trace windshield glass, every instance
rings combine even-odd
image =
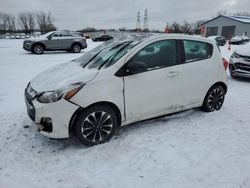
[[[74,61],[79,62],[81,66],[91,69],[96,68],[94,69],[106,68],[112,65],[116,62],[132,48],[140,42],[138,41],[129,40],[125,41],[118,41],[112,40],[104,43],[91,50],[79,58]]]
[[[40,36],[44,37],[47,37],[53,33],[55,32],[53,31],[46,33]]]

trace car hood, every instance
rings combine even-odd
[[[47,40],[47,38],[42,36],[38,37],[31,37],[28,39],[24,41],[33,41],[34,42],[43,40]]]
[[[79,82],[86,83],[90,81],[97,75],[98,71],[97,69],[92,69],[82,68],[79,63],[72,61],[70,62],[69,62],[57,65],[39,74],[31,80],[30,84],[33,89],[38,92],[51,91],[56,90],[69,85]]]
[[[233,41],[241,41],[243,38],[239,36],[235,36],[237,37],[234,37],[230,40]]]
[[[250,44],[246,44],[246,45],[241,46],[241,48],[236,50],[235,52],[240,55],[246,56],[250,56]]]

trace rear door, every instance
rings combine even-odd
[[[147,67],[146,71],[141,73],[124,76],[124,90],[125,98],[126,120],[131,122],[145,119],[156,116],[165,114],[170,111],[176,111],[181,104],[182,99],[182,95],[180,91],[181,83],[181,66],[178,61],[177,42],[176,40],[162,40],[160,41],[154,42],[145,47],[138,52],[129,60],[127,64],[128,64],[134,61],[137,61],[145,63]]]
[[[183,53],[184,57],[183,68],[183,73],[182,92],[184,96],[184,106],[195,106],[199,105],[203,102],[204,96],[210,87],[213,83],[217,75],[218,69],[217,59],[212,56],[213,52],[213,45],[208,43],[199,41],[191,40],[183,40]]]
[[[61,48],[63,49],[67,49],[71,48],[72,43],[73,45],[74,38],[78,38],[76,37],[74,37],[71,33],[67,32],[62,32],[61,43]]]

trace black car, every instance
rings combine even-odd
[[[208,37],[208,38],[216,41],[219,46],[224,46],[226,43],[226,38],[222,36],[212,36]]]
[[[107,41],[113,39],[113,37],[109,35],[102,35],[94,38],[92,38],[92,41],[97,42]]]

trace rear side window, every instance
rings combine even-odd
[[[176,41],[174,40],[163,40],[165,41],[161,41],[153,43],[147,46],[137,53],[130,61],[135,61],[144,62],[147,66],[148,70],[156,69],[159,68],[172,66],[177,65],[177,61],[176,46]]]
[[[213,45],[210,44],[205,42],[195,41],[188,40],[184,40],[183,42],[184,44],[185,58],[185,62],[187,63],[201,60],[210,58],[212,56],[213,50]]]

